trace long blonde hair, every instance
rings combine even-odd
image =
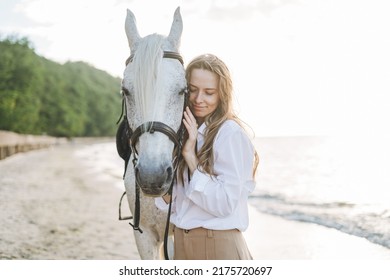
[[[197,155],[199,162],[198,167],[205,172],[211,175],[215,175],[214,168],[213,143],[220,127],[227,120],[233,120],[244,128],[243,122],[239,118],[234,112],[233,107],[233,85],[230,72],[225,63],[216,56],[211,54],[204,54],[193,59],[188,65],[186,69],[186,81],[190,82],[192,70],[197,69],[207,70],[215,74],[219,77],[218,82],[218,87],[219,103],[216,109],[213,113],[206,117],[205,122],[206,126],[205,135],[205,143],[197,153]],[[259,160],[257,152],[255,150],[253,168],[253,175],[255,178],[255,175]],[[183,158],[179,164],[179,173],[181,177],[186,166],[184,159]]]

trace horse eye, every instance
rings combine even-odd
[[[179,95],[184,95],[182,94],[186,95],[188,92],[188,88],[186,87],[182,89],[179,93]]]
[[[130,94],[129,91],[125,88],[123,88],[121,89],[122,93],[123,94],[127,96],[131,95]]]

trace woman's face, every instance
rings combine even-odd
[[[219,77],[214,73],[210,71],[202,69],[193,69],[191,72],[189,84],[189,101],[190,107],[199,124],[203,123],[206,117],[214,112],[217,108],[220,101],[218,89],[218,82]]]

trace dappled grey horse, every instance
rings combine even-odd
[[[126,63],[122,83],[122,90],[124,101],[125,115],[118,131],[117,138],[118,153],[125,159],[126,165],[124,179],[127,198],[130,209],[133,215],[133,223],[135,239],[141,259],[158,259],[162,256],[161,251],[167,220],[167,212],[160,211],[155,205],[154,198],[167,194],[175,178],[175,168],[180,152],[183,130],[182,121],[187,89],[182,58],[179,53],[179,45],[183,27],[180,10],[178,7],[174,14],[174,19],[168,36],[153,34],[143,37],[139,35],[134,14],[128,9],[125,25],[125,29],[131,53]]]

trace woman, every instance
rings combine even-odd
[[[172,208],[171,221],[174,225],[174,259],[253,259],[243,237],[242,233],[248,226],[248,195],[255,188],[254,176],[258,162],[257,154],[250,140],[246,134],[239,119],[233,112],[233,90],[231,77],[228,68],[220,59],[213,55],[207,54],[196,58],[187,66],[186,74],[189,90],[189,107],[185,109],[183,122],[188,133],[182,152],[183,156],[179,165],[178,172],[179,176],[172,192]],[[156,205],[161,209],[166,209],[170,198],[167,194],[162,198],[156,198]]]

